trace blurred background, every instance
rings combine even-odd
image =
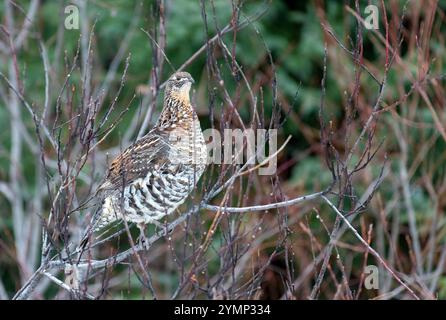
[[[326,190],[337,176],[335,186],[327,196],[335,204],[370,247],[365,246],[329,205],[320,198],[277,209],[250,213],[228,214],[219,219],[209,249],[199,257],[196,252],[212,226],[216,213],[203,208],[153,244],[149,251],[141,253],[142,263],[132,256],[120,263],[107,265],[75,288],[99,299],[151,299],[155,290],[157,298],[217,299],[414,299],[402,282],[420,299],[446,299],[446,182],[445,1],[234,1],[224,0],[198,1],[46,1],[4,0],[0,7],[0,299],[11,299],[39,269],[46,254],[57,256],[84,227],[88,209],[71,211],[91,195],[113,157],[154,125],[162,105],[162,83],[181,65],[195,78],[192,96],[203,129],[214,128],[278,128],[278,147],[292,136],[278,156],[277,174],[260,177],[256,172],[237,178],[229,197],[219,194],[210,203],[238,207],[272,203]],[[39,299],[63,299],[77,297],[67,286],[73,286],[68,270],[52,270],[50,276],[44,274],[28,297]],[[210,165],[197,191],[171,221],[201,201],[213,186],[233,175],[238,166]],[[91,252],[91,259],[106,258],[129,248],[129,241],[124,237],[106,242]],[[378,30],[364,28],[365,7],[370,4],[377,8]],[[369,266],[376,266],[377,287],[366,288]],[[369,251],[371,246],[383,261]],[[255,109],[260,119],[253,122]],[[74,18],[78,9],[78,29]]]

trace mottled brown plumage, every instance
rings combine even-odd
[[[190,102],[189,93],[193,80],[188,72],[177,72],[169,78],[165,90],[163,109],[157,122],[153,129],[119,155],[112,163],[109,169],[105,180],[99,188],[102,200],[102,209],[94,229],[98,230],[119,219],[125,219],[130,222],[136,222],[141,229],[146,223],[155,223],[164,216],[171,213],[184,202],[197,183],[206,166],[206,147],[198,118]]]

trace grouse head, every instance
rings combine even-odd
[[[181,97],[189,97],[189,93],[191,86],[194,82],[193,78],[192,77],[188,72],[175,72],[168,80],[166,86],[166,95],[173,95]]]

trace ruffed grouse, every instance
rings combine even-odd
[[[165,89],[163,108],[158,120],[153,129],[125,150],[112,162],[104,182],[100,185],[98,194],[102,195],[102,210],[98,211],[99,216],[95,220],[94,230],[98,231],[118,219],[124,219],[129,222],[136,223],[143,233],[145,223],[155,223],[163,217],[170,214],[183,203],[194,188],[205,169],[207,155],[205,142],[198,118],[190,101],[189,92],[194,80],[188,72],[177,72],[168,79]]]

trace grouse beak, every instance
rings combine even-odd
[[[191,78],[189,79],[192,84],[196,83],[195,82],[193,78]]]

